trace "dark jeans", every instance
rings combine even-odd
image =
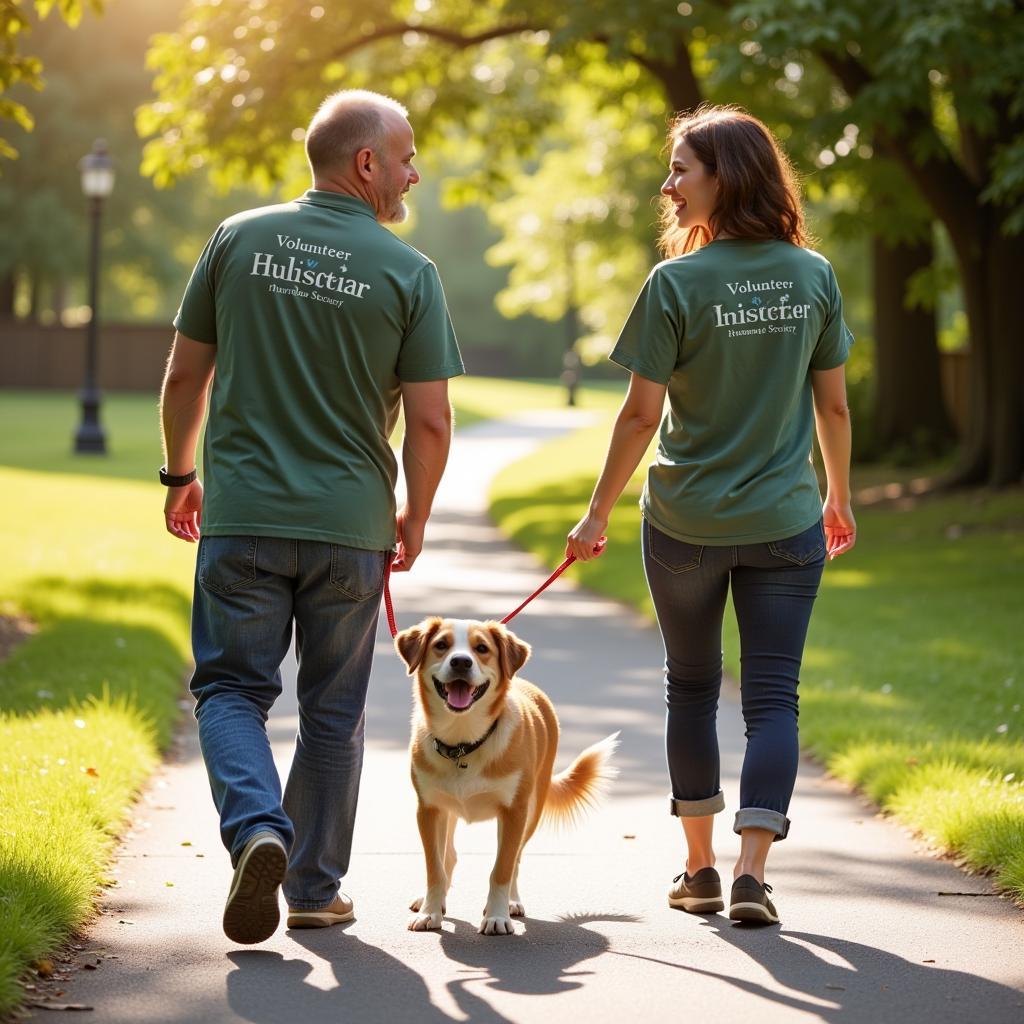
[[[730,585],[740,634],[742,708],[747,738],[734,831],[752,827],[774,831],[779,840],[789,832],[788,810],[798,766],[798,681],[807,628],[825,562],[825,540],[821,522],[795,536],[767,543],[726,546],[695,545],[672,538],[645,521],[643,527],[644,565],[666,650],[666,751],[672,790],[672,814],[699,817],[724,810],[716,721],[722,673],[722,621]]]
[[[192,621],[192,640],[196,669],[191,683],[202,751],[220,820],[222,839],[235,862],[244,844],[260,829],[277,831],[289,849],[289,867],[283,888],[289,907],[318,910],[332,903],[349,863],[364,744],[364,710],[387,553],[312,541],[249,536],[203,537],[199,544]],[[266,729],[269,711],[282,690],[280,666],[291,644],[293,620],[298,664],[299,724],[295,755],[283,796]]]

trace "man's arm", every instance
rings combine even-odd
[[[823,508],[823,522],[829,560],[853,548],[856,541],[856,524],[852,510],[849,478],[852,441],[851,419],[846,397],[844,365],[830,369],[810,371],[817,436],[826,474],[827,492]]]
[[[397,516],[398,552],[392,566],[394,571],[409,571],[421,551],[425,526],[430,514],[433,500],[447,461],[452,431],[452,414],[448,394],[448,380],[401,384],[401,389],[405,426],[402,457],[406,486],[406,503]]]
[[[205,412],[208,389],[213,376],[217,346],[196,341],[176,332],[163,382],[160,405],[163,447],[167,472],[171,475],[186,475],[196,466],[196,450]],[[195,542],[199,536],[203,490],[199,480],[186,486],[169,488],[164,508],[166,528],[173,535],[189,542]]]

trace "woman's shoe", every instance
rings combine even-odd
[[[692,877],[685,872],[675,877],[669,895],[669,905],[691,913],[714,913],[724,910],[720,877],[714,867],[707,867],[700,870]]]
[[[754,876],[745,873],[734,881],[731,892],[729,915],[731,920],[767,924],[779,923],[779,917],[775,907],[768,896],[772,891],[771,885],[759,883]]]

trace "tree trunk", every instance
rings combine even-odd
[[[1020,289],[1019,269],[1024,263],[1024,236],[1005,237],[1000,218],[987,211],[981,212],[973,225],[956,225],[958,234],[951,232],[960,267],[971,346],[970,375],[970,425],[961,458],[947,482],[953,486],[985,484],[996,487],[1018,484],[1024,475],[1024,341],[1012,300]]]
[[[1005,237],[997,223],[989,248],[988,298],[990,327],[992,334],[991,383],[992,407],[992,444],[988,478],[989,485],[999,487],[1020,483],[1024,474],[1024,339],[1015,300],[1021,287],[1020,272],[1024,262],[1024,236]]]
[[[10,318],[14,316],[14,307],[16,280],[13,269],[4,275],[0,275],[0,317],[8,317]]]
[[[29,271],[27,283],[29,294],[29,305],[27,315],[28,320],[35,322],[38,321],[41,310],[41,281],[38,273],[34,271]]]
[[[911,275],[930,266],[935,255],[932,242],[889,245],[877,236],[872,239],[876,350],[876,396],[874,416],[874,433],[878,450],[883,453],[899,449],[910,455],[935,455],[946,449],[953,438],[953,430],[943,397],[934,311],[906,307],[907,283]]]

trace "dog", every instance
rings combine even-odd
[[[512,917],[525,915],[518,888],[518,871],[523,848],[543,818],[570,823],[596,799],[616,773],[608,761],[618,743],[618,732],[587,748],[562,772],[552,777],[559,735],[558,719],[551,701],[538,687],[516,676],[532,652],[530,647],[499,622],[430,618],[397,634],[394,645],[416,683],[410,751],[412,780],[418,799],[417,819],[426,861],[426,893],[411,903],[410,931],[440,929],[457,854],[453,842],[456,822],[498,819],[498,848],[479,932],[488,935],[513,935]]]

